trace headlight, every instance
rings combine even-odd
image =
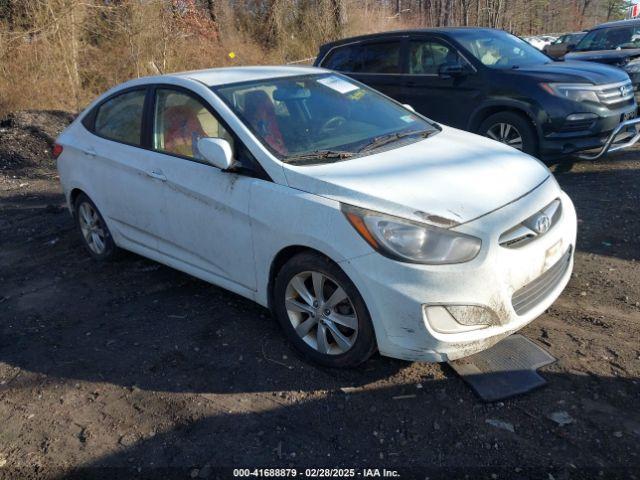
[[[386,256],[400,261],[425,264],[449,264],[466,262],[476,257],[481,247],[481,239],[444,229],[388,215],[343,204],[341,209],[351,224],[366,241],[376,250]]]
[[[633,60],[635,61],[631,61],[628,63],[623,67],[626,72],[631,73],[639,73],[640,71],[640,60]]]
[[[588,102],[601,103],[597,94],[597,88],[590,84],[572,84],[550,83],[544,83],[540,86],[550,94],[578,102]]]

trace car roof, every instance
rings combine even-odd
[[[321,48],[325,48],[332,47],[344,44],[390,36],[406,35],[420,33],[454,33],[458,31],[467,31],[471,30],[476,31],[500,31],[499,29],[476,27],[436,27],[432,28],[424,28],[410,29],[394,30],[357,36],[345,38],[332,42],[327,43],[322,45]]]
[[[166,77],[186,78],[200,82],[210,87],[249,81],[259,80],[320,73],[327,71],[319,68],[304,66],[248,66],[246,67],[234,67],[216,68],[175,73],[164,75]]]
[[[606,28],[617,27],[621,27],[629,25],[636,25],[640,23],[640,19],[626,19],[628,20],[623,20],[610,22],[598,25],[592,28],[591,30],[596,30]]]

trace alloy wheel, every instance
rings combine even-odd
[[[106,250],[106,232],[99,215],[92,205],[87,202],[80,203],[78,210],[78,217],[81,231],[89,249],[97,255],[102,255]]]
[[[491,126],[486,133],[486,135],[495,140],[508,145],[521,151],[523,150],[523,137],[516,127],[508,123],[498,123]]]
[[[343,288],[333,279],[319,272],[306,271],[295,275],[289,282],[286,289],[285,305],[289,320],[293,326],[297,335],[312,348],[322,354],[335,355],[346,353],[354,345],[358,332],[358,318],[353,303]]]

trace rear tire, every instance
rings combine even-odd
[[[369,359],[376,349],[375,335],[369,314],[363,299],[355,286],[339,266],[326,257],[314,252],[304,252],[293,257],[285,263],[275,278],[273,296],[273,310],[286,336],[296,349],[304,358],[321,365],[329,367],[348,368],[357,366]]]
[[[116,256],[117,248],[104,219],[91,199],[85,193],[80,193],[74,203],[74,219],[83,244],[89,253],[95,260],[102,261],[107,261],[112,259]]]
[[[532,124],[524,115],[513,112],[506,111],[494,114],[485,119],[481,124],[479,128],[479,134],[508,145],[530,155],[537,155],[538,151],[538,140],[536,132]]]

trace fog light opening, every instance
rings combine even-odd
[[[468,332],[482,329],[499,324],[498,319],[494,312],[485,307],[479,306],[447,305],[425,305],[423,307],[425,319],[434,331],[441,333],[448,334]]]

